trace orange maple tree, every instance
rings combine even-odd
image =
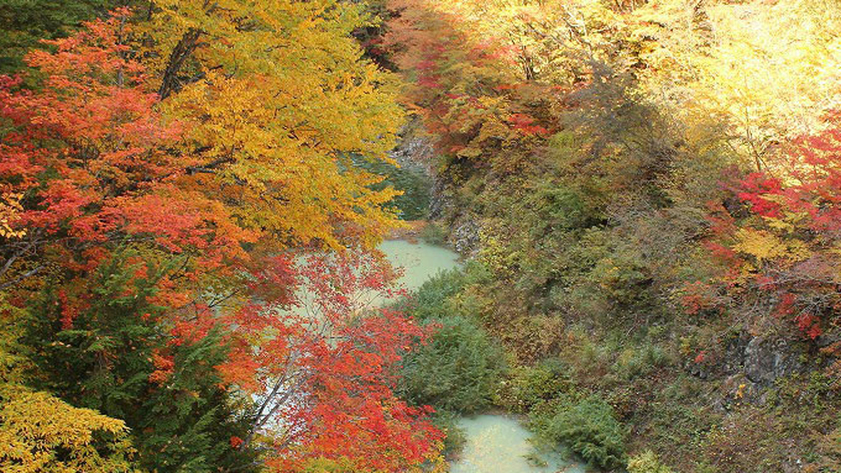
[[[307,190],[265,184],[237,192],[249,177],[242,165],[233,173],[207,172],[209,149],[196,142],[205,125],[191,113],[174,113],[172,106],[196,106],[193,94],[181,103],[177,92],[161,102],[157,81],[134,46],[130,10],[114,11],[109,18],[84,24],[84,29],[72,37],[46,42],[51,50],[31,52],[27,62],[43,75],[43,86],[34,90],[25,89],[20,78],[0,77],[0,224],[0,247],[7,261],[0,270],[0,287],[10,291],[12,304],[24,308],[38,291],[54,293],[61,331],[73,331],[76,318],[95,310],[96,286],[116,255],[127,254],[124,264],[134,272],[123,286],[120,298],[137,298],[145,281],[153,281],[155,288],[143,293],[155,314],[136,313],[136,319],[155,326],[155,334],[142,342],[156,343],[149,358],[155,370],[148,376],[149,389],[164,389],[182,368],[177,347],[196,344],[219,331],[229,358],[216,367],[228,395],[244,406],[259,398],[254,414],[247,407],[240,415],[253,416],[249,437],[231,436],[230,448],[237,451],[259,444],[273,447],[272,465],[290,471],[312,457],[342,458],[367,468],[396,472],[436,457],[440,433],[425,420],[427,411],[408,407],[393,394],[395,364],[425,334],[402,314],[359,307],[355,295],[360,291],[391,292],[395,275],[383,258],[363,250],[382,231],[387,211],[357,226],[357,205],[376,207],[394,193],[363,192],[376,178],[342,166],[326,149],[314,165],[339,181],[353,181],[358,199],[342,203],[337,189],[326,189],[326,211]],[[295,201],[291,215],[313,198],[311,212],[343,226],[342,243],[360,241],[360,246],[338,256],[320,255],[299,266],[287,254],[289,242],[276,238],[270,225],[246,217],[238,195],[265,201],[273,211],[284,211],[283,202]],[[315,291],[315,311],[303,313],[288,309],[298,304],[297,286]],[[107,367],[122,355],[105,347],[99,350]],[[170,268],[160,274],[149,274],[152,267]],[[94,313],[85,323],[101,320]]]

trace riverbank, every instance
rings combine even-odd
[[[415,220],[411,221],[401,221],[401,227],[392,230],[386,237],[387,240],[404,240],[411,243],[416,243],[419,239],[424,231],[430,224],[430,222],[426,220]]]

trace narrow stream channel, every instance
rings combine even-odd
[[[416,290],[426,281],[440,272],[452,269],[460,266],[458,254],[444,247],[432,245],[422,242],[413,243],[403,240],[387,240],[380,244],[379,249],[386,255],[392,266],[404,268],[404,274],[400,281],[403,286],[410,291]]]
[[[586,471],[582,465],[565,460],[561,455],[554,453],[538,453],[530,441],[531,433],[515,419],[504,415],[481,415],[473,417],[460,419],[459,426],[463,429],[466,439],[464,449],[459,458],[450,465],[450,473],[582,473]]]
[[[473,417],[460,419],[459,425],[464,431],[466,439],[465,447],[459,458],[450,464],[450,473],[585,473],[585,468],[578,464],[566,461],[557,454],[544,454],[538,455],[529,439],[531,435],[518,421],[511,417],[503,415],[481,415]],[[380,247],[392,264],[404,268],[405,272],[400,282],[410,291],[416,290],[427,280],[441,271],[452,269],[459,266],[458,255],[448,249],[420,242],[412,243],[402,240],[390,240],[382,243]]]

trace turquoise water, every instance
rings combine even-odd
[[[387,257],[393,266],[402,267],[405,272],[400,282],[405,288],[411,291],[418,289],[426,280],[443,270],[448,270],[459,266],[458,255],[448,249],[421,242],[411,243],[404,240],[389,240],[382,243],[379,248]]]
[[[481,415],[473,417],[460,419],[459,426],[465,431],[466,441],[464,449],[459,458],[451,463],[450,473],[582,473],[586,471],[582,465],[567,461],[557,454],[537,454],[530,440],[531,434],[516,419],[502,415]],[[539,460],[539,465],[529,461],[527,455]]]
[[[450,473],[584,473],[584,466],[566,461],[558,454],[544,454],[538,455],[529,439],[531,435],[516,419],[502,415],[481,415],[476,417],[460,419],[459,424],[464,431],[466,439],[465,447],[460,457],[451,463]],[[412,243],[402,240],[390,240],[381,244],[379,249],[384,252],[392,265],[404,268],[404,274],[400,282],[402,286],[411,291],[417,289],[428,279],[443,270],[448,270],[459,266],[457,254],[445,248],[424,243]],[[526,457],[533,455],[538,460],[538,464],[529,461]]]
[[[378,246],[392,265],[403,269],[403,275],[398,281],[398,287],[411,292],[417,290],[423,283],[441,271],[449,270],[460,266],[458,254],[446,248],[421,242],[413,243],[403,240],[388,240],[383,242]],[[360,307],[375,308],[396,301],[398,297],[389,300],[382,297],[375,291],[367,291],[355,295],[354,299]],[[304,315],[308,314],[313,306],[314,294],[300,287],[296,292],[300,305],[289,310],[293,313]]]

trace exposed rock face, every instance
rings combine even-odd
[[[446,210],[451,204],[445,195],[445,189],[446,187],[442,179],[435,177],[434,173],[432,174],[433,180],[433,185],[430,202],[429,217],[432,220],[437,220],[442,218],[446,215]]]
[[[460,254],[467,256],[473,256],[479,250],[480,240],[479,231],[480,233],[480,225],[470,218],[462,218],[453,229],[451,237],[455,251]]]
[[[723,362],[720,369],[729,376],[738,375],[743,375],[748,383],[753,383],[760,387],[767,387],[771,385],[779,378],[803,371],[805,367],[800,360],[800,347],[793,341],[777,337],[763,336],[753,336],[743,331],[738,337],[734,337],[727,346]]]
[[[728,411],[742,404],[764,404],[767,399],[767,390],[760,389],[758,385],[750,381],[743,373],[730,376],[722,381],[721,390],[721,396],[715,404],[715,407],[724,412]]]
[[[389,153],[390,157],[396,160],[402,166],[420,166],[425,168],[431,176],[430,167],[434,161],[434,148],[432,143],[428,138],[416,136],[410,131],[406,131],[398,146]]]
[[[760,385],[766,386],[771,384],[778,378],[792,374],[801,370],[802,366],[796,351],[787,341],[780,339],[774,340],[761,337],[754,337],[747,345],[745,349],[744,373],[749,380]]]
[[[408,124],[402,133],[402,139],[396,148],[390,152],[390,157],[396,160],[401,167],[411,167],[422,168],[433,180],[429,213],[429,219],[437,220],[446,218],[450,225],[450,240],[456,252],[465,256],[474,256],[479,249],[480,241],[480,226],[474,218],[467,212],[459,208],[447,191],[447,183],[437,176],[434,167],[436,162],[435,149],[432,140],[424,136],[420,136],[417,130],[420,125],[417,121]]]
[[[737,405],[746,404],[762,405],[766,403],[774,383],[780,378],[803,372],[809,368],[801,362],[801,347],[794,341],[772,336],[754,336],[746,332],[742,332],[729,341],[721,361],[713,366],[703,366],[688,362],[687,367],[689,373],[702,379],[715,379],[721,383],[714,405],[723,412],[727,412]]]

